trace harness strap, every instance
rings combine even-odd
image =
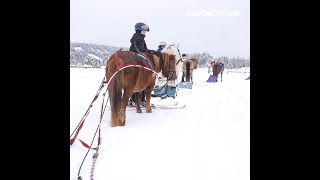
[[[88,150],[82,162],[78,172],[78,179],[81,180],[80,172],[85,159],[88,154],[90,149],[96,150],[96,152],[93,157],[93,164],[91,169],[90,178],[93,180],[93,173],[96,160],[98,156],[98,153],[99,147],[101,144],[101,123],[105,108],[103,108],[104,102],[104,98],[103,98],[101,110],[100,116],[100,120],[97,128],[93,138],[90,146],[87,145],[87,144],[80,140],[85,147],[87,146]],[[95,148],[91,148],[92,145],[94,140],[97,133],[97,131],[99,131],[98,136],[98,146]],[[107,90],[103,95],[104,97],[106,93],[108,89]]]
[[[100,120],[98,128],[98,147],[94,148],[91,148],[92,144],[92,142],[90,146],[86,143],[80,139],[78,138],[77,138],[81,143],[83,146],[89,149],[95,150],[98,149],[99,145],[100,147],[101,141],[101,122],[104,112],[105,109],[103,109],[104,99],[103,97],[102,104],[100,118]],[[84,120],[79,127],[75,136],[72,140],[69,141],[72,141],[72,145],[74,143],[76,136],[78,136],[79,133],[84,123]],[[105,98],[105,93],[103,95]],[[88,115],[87,113],[86,118]]]
[[[72,139],[70,141],[70,145],[72,145],[77,137],[89,113],[91,108],[92,108],[94,102],[95,102],[104,86],[105,81],[105,77],[104,77],[96,94],[90,105],[82,119],[76,128],[71,135],[71,137],[76,130],[76,133]],[[83,143],[80,141],[83,145],[84,141]]]
[[[84,146],[89,149],[96,150],[97,148],[98,147],[94,148],[90,148],[90,146],[83,141],[79,139],[78,139],[82,144]]]
[[[120,67],[118,60],[118,56],[117,52],[119,51],[116,51],[115,54],[115,62],[117,69],[119,69],[119,65]]]

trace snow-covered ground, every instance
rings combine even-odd
[[[207,68],[199,68],[194,71],[194,83],[192,89],[178,89],[176,99],[170,98],[159,101],[159,98],[152,98],[153,103],[165,103],[178,102],[178,104],[186,104],[185,109],[174,109],[170,110],[154,109],[152,113],[137,113],[128,109],[126,117],[126,126],[111,128],[109,124],[110,118],[110,110],[106,110],[102,119],[101,134],[102,141],[94,170],[94,180],[164,180],[168,179],[185,180],[250,180],[250,80],[245,80],[250,74],[228,72],[223,74],[223,83],[218,77],[219,83],[206,83],[209,76]],[[92,68],[70,68],[70,134],[72,133],[84,115],[95,95],[104,76],[104,69]],[[103,91],[91,109],[78,138],[90,144],[94,135],[99,122]],[[76,180],[81,163],[88,150],[77,139],[70,149],[70,179]],[[90,179],[94,150],[90,150],[82,167],[80,175],[83,180]],[[97,144],[96,138],[93,143],[94,148]],[[106,94],[105,101],[109,95]]]

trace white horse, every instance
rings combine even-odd
[[[173,81],[169,81],[168,84],[168,85],[173,86],[175,86],[180,83],[182,72],[182,64],[183,66],[182,56],[179,49],[180,43],[177,44],[173,43],[173,44],[166,47],[161,51],[166,53],[173,54],[174,54],[176,58],[177,61],[176,66],[176,70],[177,79]]]

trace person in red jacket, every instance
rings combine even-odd
[[[215,73],[214,72],[218,71],[217,70],[215,67],[216,64],[220,64],[219,63],[218,61],[214,61],[214,59],[211,63],[212,71],[213,69],[213,76]]]

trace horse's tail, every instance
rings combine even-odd
[[[186,62],[186,82],[190,82],[190,62]]]
[[[109,88],[109,94],[111,110],[111,125],[112,127],[120,123],[116,121],[119,121],[118,114],[120,109],[122,93],[121,83],[121,72],[119,72],[112,78],[114,79],[109,80],[110,85]],[[113,74],[110,73],[115,72],[117,72],[115,67],[108,66],[108,74],[110,78]]]

